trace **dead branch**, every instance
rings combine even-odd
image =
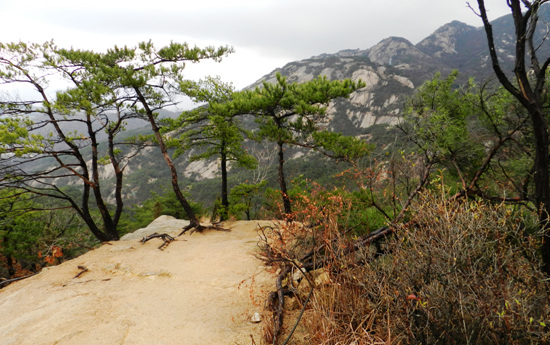
[[[76,267],[81,270],[78,274],[73,277],[73,279],[77,279],[78,278],[83,274],[86,272],[90,271],[84,266],[79,265],[79,266]]]
[[[278,299],[278,304],[276,309],[274,313],[274,329],[273,344],[276,345],[277,343],[277,339],[282,329],[283,323],[284,299],[283,286],[282,282],[291,271],[293,265],[287,264],[283,269],[278,276],[276,280],[276,284]]]
[[[155,232],[153,234],[143,237],[141,241],[139,241],[143,244],[148,241],[154,238],[162,238],[164,242],[157,248],[160,250],[162,250],[166,248],[171,242],[175,240],[174,237],[171,236],[165,233],[161,234]]]
[[[194,233],[194,232],[198,232],[200,233],[206,230],[226,231],[227,232],[231,231],[232,230],[228,229],[222,227],[217,224],[210,225],[208,226],[200,225],[195,225],[191,223],[189,225],[185,226],[182,230],[177,236],[178,237],[182,236],[184,234],[188,231],[190,231],[190,235]]]
[[[38,273],[34,273],[26,276],[9,279],[0,279],[0,288],[2,288],[8,285],[13,282],[25,279],[33,276],[37,274]]]
[[[287,338],[283,344],[284,345],[286,345],[289,341],[294,333],[302,317],[306,307],[313,292],[314,288],[314,286],[312,285],[309,293],[303,305],[299,315],[290,333]]]

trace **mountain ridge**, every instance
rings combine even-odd
[[[456,20],[440,27],[416,44],[403,37],[387,37],[368,49],[347,49],[331,54],[324,53],[310,58],[288,63],[261,78],[248,88],[260,86],[264,82],[274,82],[276,73],[280,73],[287,78],[289,82],[306,82],[320,76],[325,76],[330,80],[350,78],[354,80],[361,79],[367,83],[366,88],[359,90],[348,100],[336,100],[334,105],[329,110],[332,130],[343,130],[344,134],[359,135],[374,124],[395,125],[403,114],[403,105],[416,88],[439,72],[443,75],[448,74],[455,69],[459,71],[460,80],[465,80],[473,75],[481,82],[489,79],[493,74],[490,63],[485,32],[483,27],[475,27]],[[491,21],[498,55],[505,73],[511,75],[515,56],[513,20],[510,14]],[[550,23],[550,5],[544,5],[539,12],[540,20]],[[544,42],[539,49],[542,54],[550,55],[550,43]],[[541,41],[546,35],[542,28],[537,32],[536,39]],[[335,122],[347,123],[345,127]]]
[[[327,111],[329,119],[328,126],[330,130],[376,142],[387,133],[386,127],[396,125],[402,119],[405,102],[421,84],[430,79],[438,72],[445,75],[457,68],[463,81],[474,75],[481,83],[492,76],[484,29],[456,21],[452,21],[436,29],[432,34],[414,44],[404,37],[388,37],[381,40],[375,45],[366,49],[347,49],[331,54],[322,54],[298,61],[290,62],[262,77],[248,88],[260,87],[263,82],[276,82],[276,73],[281,73],[290,82],[306,82],[323,75],[332,80],[341,79],[363,80],[367,86],[352,94],[349,99],[335,99]],[[149,148],[128,162],[125,178],[125,200],[130,204],[139,203],[153,191],[160,190],[159,183],[168,183],[167,169],[154,168],[164,164],[154,148]],[[497,49],[506,73],[511,73],[513,64],[514,48],[512,39],[514,31],[510,14],[492,21]],[[217,162],[188,162],[186,154],[174,161],[186,182],[213,179],[217,172]],[[540,16],[542,21],[550,22],[550,5],[541,7]],[[204,192],[191,191],[193,199],[204,201]],[[550,48],[547,42],[539,49],[550,57]],[[107,177],[113,172],[105,170],[101,175]],[[538,39],[544,36],[544,32],[537,32]]]
[[[383,127],[396,125],[403,116],[405,102],[423,82],[430,79],[438,72],[444,75],[457,68],[463,81],[474,74],[481,81],[487,80],[492,74],[484,30],[455,20],[438,28],[431,34],[415,44],[402,37],[387,37],[368,49],[345,49],[332,54],[325,53],[301,60],[290,62],[262,77],[246,89],[262,86],[263,82],[276,82],[276,73],[281,73],[290,82],[306,82],[325,75],[328,79],[362,79],[367,86],[357,91],[348,99],[336,99],[329,107],[327,112],[329,119],[328,128],[334,131],[363,138],[368,141],[377,141],[384,131]],[[497,46],[506,71],[510,73],[513,53],[510,37],[514,33],[510,14],[492,21],[495,33]],[[214,178],[217,164],[192,164],[186,162],[185,155],[175,161],[183,176],[199,181]],[[140,158],[137,163],[130,162],[129,170],[135,171],[150,165],[156,161],[155,156],[149,159]],[[157,181],[160,177],[157,169],[144,169],[148,171],[141,181]],[[544,6],[541,10],[541,19],[550,22],[549,6]],[[550,53],[547,42],[543,48]]]

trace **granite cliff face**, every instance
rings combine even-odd
[[[307,82],[319,76],[325,76],[332,80],[349,78],[355,80],[361,79],[366,83],[366,87],[357,91],[348,99],[336,99],[329,107],[329,129],[348,135],[353,135],[377,141],[377,135],[386,133],[384,126],[397,124],[403,116],[405,102],[423,82],[430,79],[439,71],[444,77],[454,69],[459,70],[462,81],[474,75],[477,81],[482,82],[488,79],[493,74],[489,59],[485,33],[482,27],[474,27],[457,21],[453,21],[437,29],[433,33],[416,44],[400,37],[390,37],[367,49],[350,49],[331,54],[323,54],[299,61],[291,62],[261,78],[249,88],[261,86],[263,82],[276,82],[276,72],[286,76],[289,82]],[[156,148],[148,148],[130,161],[125,176],[126,199],[130,203],[136,202],[150,196],[150,191],[161,191],[160,182],[167,186],[169,179],[163,161]],[[513,19],[509,15],[497,19],[492,22],[497,52],[506,73],[512,74],[515,48]],[[198,181],[215,177],[219,169],[216,161],[190,163],[183,157],[175,161],[182,176],[190,181]],[[539,13],[541,23],[550,22],[550,4],[542,8]],[[540,31],[536,33],[536,44],[540,44],[547,33],[545,25],[539,25]],[[539,47],[540,56],[550,56],[550,44],[546,42]],[[107,170],[102,173],[107,179],[112,172]]]
[[[390,37],[367,49],[350,49],[331,54],[323,54],[299,61],[291,62],[262,77],[248,88],[260,87],[263,82],[276,82],[276,72],[286,76],[289,82],[306,82],[323,75],[332,80],[350,78],[354,80],[361,79],[366,83],[366,87],[357,91],[348,99],[336,99],[329,107],[329,128],[347,135],[354,135],[377,140],[375,132],[385,131],[380,127],[398,123],[403,115],[405,102],[423,82],[430,79],[438,72],[445,76],[454,69],[458,69],[463,81],[473,75],[481,82],[492,76],[484,28],[467,25],[458,21],[454,21],[435,30],[432,34],[415,44],[402,37]],[[505,72],[511,73],[514,53],[514,29],[512,19],[510,15],[492,21],[498,54],[503,63]],[[192,180],[200,180],[214,177],[217,172],[216,162],[196,164],[189,164],[179,161],[182,175]],[[147,181],[145,186],[149,187],[162,178],[152,173],[160,169],[145,169],[152,175],[142,180]],[[540,10],[540,20],[550,22],[550,11],[547,5]],[[149,167],[156,159],[150,155],[139,160],[143,167]],[[542,56],[550,56],[549,44],[545,43],[540,47]],[[545,33],[543,28],[537,35],[537,39],[541,40]]]
[[[330,107],[329,116],[333,119],[332,126],[338,130],[354,133],[363,128],[367,128],[373,124],[382,123],[395,124],[402,112],[402,104],[399,103],[397,94],[404,92],[408,94],[415,88],[416,84],[407,77],[402,75],[394,67],[374,63],[365,55],[346,56],[345,54],[336,54],[327,57],[322,56],[291,63],[282,68],[277,70],[261,79],[260,82],[270,83],[275,81],[275,74],[278,72],[288,77],[288,82],[306,82],[321,76],[326,76],[329,80],[342,79],[363,80],[367,85],[353,94],[348,100],[338,100]]]
[[[344,133],[358,135],[374,124],[394,124],[398,122],[403,112],[403,106],[407,98],[411,96],[416,88],[439,71],[443,76],[456,68],[464,80],[473,75],[480,82],[491,77],[493,73],[490,64],[484,27],[474,27],[455,20],[441,27],[415,45],[406,39],[399,37],[388,37],[369,49],[344,50],[333,54],[324,54],[307,59],[290,63],[261,78],[253,87],[265,82],[274,82],[276,73],[286,76],[290,82],[305,82],[320,76],[325,76],[330,79],[339,79],[350,78],[354,80],[360,79],[366,82],[367,87],[358,91],[348,100],[338,100],[330,107],[331,127]],[[492,22],[497,52],[505,72],[511,74],[515,50],[513,18],[509,15],[497,19]],[[550,22],[550,6],[544,6],[540,11],[540,21]],[[550,44],[546,42],[539,47],[540,56],[550,56]],[[546,33],[543,25],[539,25],[540,29],[536,36],[537,45],[541,43]]]
[[[438,60],[445,62],[449,57],[459,55],[471,55],[467,52],[471,50],[473,43],[479,43],[481,47],[486,49],[485,33],[482,28],[476,28],[458,21],[454,21],[441,27],[431,35],[427,37],[417,44],[418,49]]]

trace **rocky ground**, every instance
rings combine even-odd
[[[159,238],[142,244],[138,241],[146,234],[161,232],[177,235],[186,222],[163,215],[146,228],[124,237],[122,241],[108,243],[77,258],[44,270],[38,275],[12,284],[0,291],[0,343],[4,345],[122,344],[126,345],[155,344],[260,344],[261,330],[270,315],[263,307],[266,294],[274,289],[274,274],[267,271],[262,262],[254,256],[258,253],[257,222],[240,221],[226,224],[229,232],[207,230],[202,233],[184,234],[162,251],[157,248],[162,242]],[[253,317],[257,312],[264,322],[254,323]],[[79,265],[89,270],[74,278],[82,270]]]

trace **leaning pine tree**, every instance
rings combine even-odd
[[[205,60],[220,61],[223,57],[232,52],[232,48],[224,47],[191,48],[186,44],[172,43],[165,47],[158,49],[150,42],[144,42],[133,48],[121,48],[115,47],[104,53],[97,53],[89,51],[71,50],[64,51],[65,55],[75,61],[79,61],[83,69],[92,71],[94,77],[93,81],[115,91],[124,97],[126,107],[134,112],[150,123],[153,137],[158,145],[171,173],[171,179],[173,190],[186,213],[190,223],[182,233],[190,229],[200,230],[203,228],[188,202],[181,191],[176,168],[168,152],[165,138],[162,134],[158,122],[158,111],[177,103],[176,97],[182,95],[179,85],[184,79],[183,72],[186,63],[191,62],[195,63]]]

